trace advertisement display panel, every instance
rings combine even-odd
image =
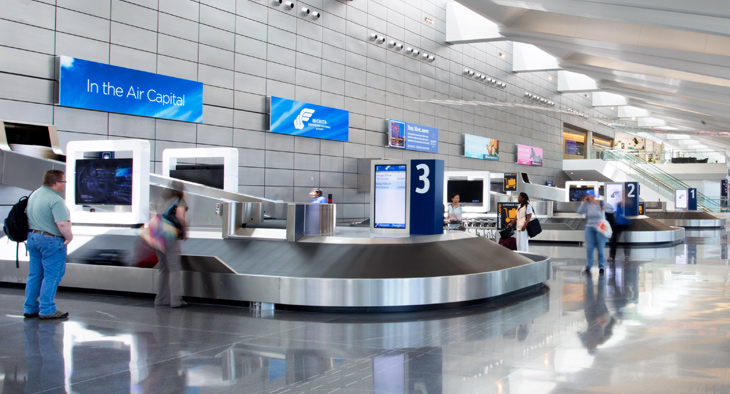
[[[374,169],[375,173],[374,178],[374,228],[406,229],[407,193],[407,165],[375,165]]]
[[[688,199],[687,195],[688,193],[687,189],[678,189],[676,190],[675,191],[675,209],[687,209],[688,207]]]
[[[516,219],[517,210],[520,204],[517,202],[498,202],[498,209],[497,213],[498,219],[498,231],[508,227],[506,226]]]
[[[465,157],[486,160],[499,161],[499,140],[466,134],[464,136],[464,152]]]
[[[543,158],[543,152],[542,148],[539,148],[525,145],[517,144],[517,164],[520,164],[534,166],[542,166]]]
[[[94,62],[60,55],[57,59],[58,66],[59,84],[57,103],[62,106],[158,118],[199,123],[203,121],[203,84],[199,82]]]
[[[615,210],[619,203],[619,202],[623,201],[623,193],[624,185],[620,183],[605,183],[605,199],[606,203],[610,205]]]
[[[505,173],[504,176],[504,191],[516,191],[517,189],[516,182],[517,184],[517,174],[515,173]]]
[[[389,120],[388,123],[389,136],[388,141],[389,147],[432,153],[438,153],[438,129],[434,128],[405,122],[394,120]]]
[[[349,136],[349,111],[327,107],[271,96],[270,101],[270,132],[283,134],[348,142]]]

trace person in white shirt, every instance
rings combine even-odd
[[[520,205],[517,210],[516,221],[511,222],[515,224],[515,235],[517,246],[517,251],[529,252],[529,243],[528,245],[529,236],[526,230],[528,222],[533,219],[534,213],[532,206],[528,203],[530,202],[529,197],[525,192],[521,192],[518,197],[518,201]]]

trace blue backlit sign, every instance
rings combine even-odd
[[[405,122],[394,120],[388,120],[388,146],[395,148],[434,153],[438,153],[438,129],[434,128]]]
[[[275,133],[340,141],[349,141],[349,111],[327,107],[270,96],[270,131]]]
[[[187,80],[64,56],[60,56],[58,60],[59,64],[59,91],[58,104],[62,106],[103,111],[174,120],[202,123],[203,111],[203,83]]]

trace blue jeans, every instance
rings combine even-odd
[[[26,284],[24,310],[25,314],[38,312],[42,315],[50,315],[57,312],[55,298],[57,288],[65,272],[65,267],[67,252],[67,247],[64,243],[64,238],[48,237],[40,234],[29,233],[26,245],[30,258],[28,279]]]
[[[594,249],[598,249],[598,261],[600,269],[604,269],[605,263],[605,247],[607,240],[607,238],[598,232],[594,226],[585,226],[585,242],[587,253],[586,257],[587,261],[586,268],[589,269],[593,267]]]

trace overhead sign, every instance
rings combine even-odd
[[[62,106],[158,118],[199,123],[203,121],[203,84],[199,82],[94,62],[60,55],[57,59],[59,82],[57,103]]]
[[[465,157],[479,159],[497,161],[499,160],[499,141],[497,140],[468,134],[465,134],[464,148],[464,152]]]
[[[410,234],[429,235],[443,233],[443,215],[444,209],[442,197],[444,192],[444,160],[418,160],[411,160],[410,211]]]
[[[640,186],[638,182],[625,182],[623,191],[624,197],[624,214],[631,217],[640,215],[639,210],[639,206]]]
[[[349,141],[349,112],[343,110],[270,96],[270,131],[274,133],[340,141]]]
[[[436,128],[419,125],[391,119],[388,122],[388,147],[425,152],[438,153],[438,129]]]
[[[504,191],[516,191],[517,189],[517,174],[515,173],[505,173],[504,176]]]
[[[517,144],[517,164],[521,164],[533,166],[542,166],[543,160],[543,152],[542,148],[539,148],[525,145]]]

